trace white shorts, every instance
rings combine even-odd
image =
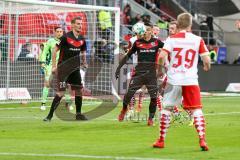
[[[163,100],[163,107],[166,108],[171,108],[175,106],[178,106],[182,104],[182,86],[174,85],[172,85],[168,83],[167,82],[166,87],[164,91]]]

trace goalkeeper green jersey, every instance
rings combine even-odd
[[[52,54],[54,49],[57,43],[58,45],[60,41],[60,40],[56,38],[51,38],[45,43],[44,44],[44,48],[40,56],[40,62],[44,62],[47,65],[52,65]],[[58,50],[56,57],[56,62],[58,62],[59,56],[59,52]]]

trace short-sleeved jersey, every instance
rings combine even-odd
[[[41,62],[45,62],[47,66],[48,65],[52,65],[52,54],[54,47],[55,49],[56,43],[57,45],[60,41],[59,39],[55,38],[51,38],[44,44],[44,48],[40,56],[40,60]],[[56,61],[58,61],[59,57],[59,52],[57,52]]]
[[[199,56],[209,55],[209,52],[202,38],[193,34],[189,32],[183,31],[180,32],[167,38],[166,43],[165,41],[163,49],[167,52],[170,57],[170,62],[168,68],[167,74],[168,78],[168,83],[172,84],[173,85],[198,85],[198,74],[197,76],[198,68],[197,69],[198,60]]]
[[[138,60],[137,66],[135,67],[136,71],[152,71],[156,69],[156,62],[158,54],[158,49],[163,47],[163,42],[155,38],[152,38],[148,41],[143,40],[145,39],[137,39],[130,50],[129,49],[128,56],[130,56],[136,52],[137,52]]]
[[[61,37],[60,42],[58,45],[59,49],[60,47],[60,52],[58,64],[60,64],[74,57],[77,59],[75,60],[79,60],[79,65],[80,63],[80,55],[81,51],[86,51],[86,42],[84,37],[80,36],[79,35],[77,39],[74,35],[72,30]],[[79,58],[76,58],[77,57]]]
[[[129,49],[133,46],[134,42],[138,39],[137,36],[133,36],[135,37],[130,38],[128,47]],[[137,64],[137,54],[133,54],[132,57],[132,62],[133,64]]]

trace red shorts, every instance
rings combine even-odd
[[[190,86],[182,86],[182,90],[183,102],[182,102],[184,110],[185,109],[193,109],[202,108],[201,98],[200,93],[200,87],[197,85],[192,85]]]

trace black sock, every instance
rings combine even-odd
[[[128,106],[123,100],[123,109],[126,110]]]
[[[76,110],[76,114],[81,114],[82,100],[82,96],[75,96],[75,100]]]
[[[156,110],[157,103],[156,102],[156,98],[151,98],[151,101],[149,107],[149,118],[152,119],[154,118]]]
[[[62,97],[61,97],[57,95],[55,95],[54,99],[53,99],[49,113],[47,117],[50,118],[54,117],[53,116],[54,111],[55,111],[58,106],[60,102]]]

